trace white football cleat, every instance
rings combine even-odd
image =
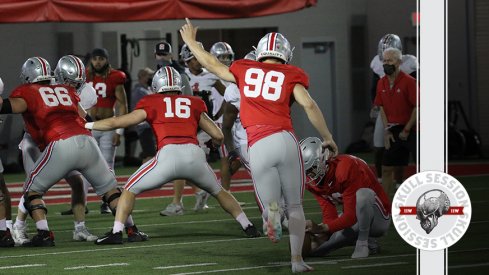
[[[292,272],[295,273],[309,272],[314,270],[315,269],[305,263],[306,262],[302,261],[300,262],[292,262]]]
[[[195,211],[200,211],[209,208],[207,205],[207,200],[209,199],[210,195],[210,194],[203,190],[199,191],[200,192],[195,193],[196,201],[195,205],[193,209]]]
[[[27,231],[27,226],[21,227],[14,224],[13,227],[12,234],[12,238],[13,238],[15,243],[17,246],[21,246],[30,242],[30,239],[28,238]]]
[[[86,227],[82,227],[84,228],[75,229],[73,232],[73,240],[78,241],[87,241],[92,242],[98,239],[98,237],[90,233]]]
[[[353,259],[362,258],[366,258],[369,256],[369,252],[368,241],[363,241],[357,240],[356,244],[355,249],[351,257]]]
[[[177,216],[182,215],[184,214],[184,210],[182,205],[171,203],[164,210],[160,211],[160,215],[163,216]]]

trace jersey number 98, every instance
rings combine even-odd
[[[245,79],[244,94],[247,97],[256,98],[261,95],[265,100],[275,101],[279,99],[280,97],[285,76],[282,72],[270,71],[266,73],[262,70],[257,68],[251,68],[246,71],[245,75]]]

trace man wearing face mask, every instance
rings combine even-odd
[[[185,69],[177,62],[173,60],[172,55],[172,46],[167,42],[163,41],[156,44],[154,52],[156,63],[156,68],[157,70],[164,66],[168,66],[172,67],[177,70],[180,74],[182,79],[182,95],[193,95],[189,82],[189,76],[185,73]]]
[[[378,81],[374,105],[379,106],[384,129],[384,142],[385,150],[382,162],[382,183],[387,194],[390,195],[393,190],[393,181],[394,167],[404,167],[408,165],[410,152],[416,160],[416,136],[415,127],[417,110],[416,93],[416,80],[411,76],[399,69],[402,62],[402,54],[400,50],[395,48],[387,48],[383,53],[383,68],[385,75]]]
[[[154,135],[150,126],[147,122],[143,122],[136,125],[136,130],[142,150],[142,158],[144,163],[156,155],[156,143]],[[135,107],[142,98],[147,95],[152,94],[150,88],[153,76],[155,72],[151,69],[146,67],[138,72],[138,82],[134,87],[131,94],[131,110],[135,110]]]
[[[377,54],[372,60],[370,66],[373,73],[373,78],[370,91],[372,101],[375,100],[377,84],[380,78],[381,78],[385,75],[383,67],[383,54],[384,50],[391,47],[399,49],[402,53],[403,47],[401,40],[397,34],[386,34],[379,40]],[[379,110],[378,106],[373,105],[371,112],[371,118],[375,119],[375,127],[373,139],[375,166],[378,180],[381,181],[382,175],[382,162],[384,150],[384,127],[381,118],[378,114]],[[402,54],[402,62],[400,66],[400,70],[415,78],[417,77],[417,61],[415,56],[407,54]],[[403,177],[401,167],[395,168],[394,177],[397,184],[401,184]]]

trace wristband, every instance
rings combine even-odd
[[[85,123],[85,128],[91,130],[93,129],[94,122],[89,122]]]
[[[119,128],[115,130],[115,133],[121,136],[124,134],[124,128]]]

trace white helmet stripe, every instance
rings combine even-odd
[[[173,86],[173,73],[170,67],[166,66],[168,67],[165,67],[166,72],[168,77],[168,86],[171,86],[169,87]]]
[[[43,75],[47,75],[47,66],[43,58],[39,57],[36,57],[40,63],[42,68],[43,74]]]

